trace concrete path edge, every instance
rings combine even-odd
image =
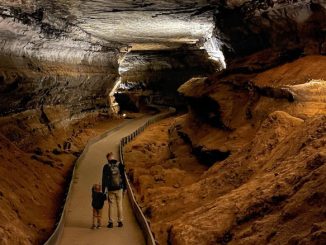
[[[78,167],[79,163],[84,157],[87,152],[89,147],[93,144],[107,136],[110,133],[118,130],[123,127],[127,124],[131,122],[129,120],[116,127],[106,131],[103,133],[90,139],[83,150],[82,153],[76,161],[74,165],[73,171],[71,177],[71,178],[62,209],[61,215],[59,220],[55,226],[57,226],[52,234],[44,244],[45,245],[55,245],[60,239],[63,231],[64,223],[64,219],[66,215],[67,209],[67,205],[69,200],[75,174]]]
[[[118,126],[107,131],[89,140],[86,145],[79,158],[76,160],[71,177],[71,179],[64,204],[62,210],[60,218],[53,233],[43,245],[55,245],[60,239],[62,235],[64,224],[64,219],[67,213],[67,204],[69,203],[70,195],[73,183],[74,177],[80,161],[82,160],[87,152],[88,148],[93,144],[107,136],[109,134],[120,129],[131,121],[127,121]],[[147,220],[142,211],[137,203],[129,182],[127,177],[128,187],[128,196],[131,203],[132,208],[137,220],[141,227],[144,233],[146,240],[147,244],[156,244],[153,234],[150,229],[150,226]],[[170,107],[168,112],[161,113],[149,119],[145,124],[129,135],[121,139],[119,149],[120,159],[123,163],[123,146],[129,142],[141,132],[144,131],[147,126],[157,121],[167,117],[175,113],[175,109]]]

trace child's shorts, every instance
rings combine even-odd
[[[93,208],[93,217],[99,217],[99,219],[102,215],[102,209],[97,209]]]

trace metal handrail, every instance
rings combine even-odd
[[[61,215],[59,221],[55,224],[56,228],[52,234],[44,244],[45,245],[55,245],[60,239],[63,231],[64,223],[64,219],[69,211],[67,211],[68,207],[67,208],[70,199],[72,186],[76,175],[76,170],[78,167],[80,162],[84,157],[90,146],[91,145],[96,142],[107,136],[111,132],[123,127],[128,122],[124,122],[126,123],[123,123],[119,126],[111,129],[98,136],[95,137],[89,140],[86,145],[82,152],[82,153],[76,161],[73,170],[68,190],[66,194],[64,205],[63,204]]]
[[[125,173],[128,195],[132,208],[137,220],[143,231],[145,236],[146,242],[147,245],[155,245],[159,243],[155,240],[155,239],[153,234],[150,228],[150,225],[143,212],[137,202],[129,180],[127,174]],[[161,114],[155,117],[150,119],[140,127],[132,133],[129,135],[121,139],[119,149],[120,156],[120,160],[124,165],[124,162],[123,147],[139,134],[143,131],[144,131],[146,127],[153,123],[158,121],[176,112],[174,108],[169,108],[169,111]]]
[[[105,137],[111,132],[123,127],[127,122],[115,128],[109,130],[104,133],[89,140],[81,154],[79,158],[77,159],[73,169],[72,175],[64,204],[62,208],[61,216],[59,220],[56,224],[56,228],[52,234],[44,244],[45,245],[55,245],[61,238],[64,226],[64,219],[68,212],[68,205],[70,198],[74,178],[75,180],[76,170],[79,165],[79,163],[83,158],[91,145],[96,142]],[[127,186],[128,196],[132,205],[132,207],[136,216],[137,220],[141,226],[142,230],[145,232],[147,244],[155,244],[155,241],[146,219],[139,206],[138,205],[130,185],[128,178],[127,178]],[[150,119],[142,126],[135,131],[133,136],[129,135],[121,139],[119,146],[119,150],[121,162],[123,163],[123,146],[129,142],[136,136],[145,129],[145,127],[149,125],[148,122],[153,119]],[[153,118],[156,121],[168,116],[176,111],[174,108],[169,108],[169,112],[163,113],[158,115]]]

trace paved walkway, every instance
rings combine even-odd
[[[125,124],[115,129],[103,138],[89,146],[79,163],[75,176],[70,199],[68,205],[68,211],[65,222],[62,238],[59,244],[66,245],[109,245],[115,245],[117,244],[130,245],[146,244],[142,233],[133,214],[127,195],[123,199],[124,215],[124,227],[120,228],[116,227],[116,222],[114,229],[109,229],[105,226],[108,220],[108,207],[106,201],[103,211],[103,228],[98,230],[91,230],[92,215],[91,200],[91,190],[92,184],[101,182],[102,168],[106,160],[105,156],[107,152],[112,151],[118,159],[118,147],[121,138],[131,133],[143,124],[149,117],[145,117]]]

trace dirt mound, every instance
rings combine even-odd
[[[92,115],[85,117],[82,123],[78,120],[73,122],[65,123],[65,127],[60,126],[49,119],[48,126],[39,121],[39,113],[34,111],[15,115],[0,119],[0,207],[0,244],[42,244],[50,236],[59,217],[64,195],[70,176],[73,165],[89,138],[99,134],[120,123],[122,121],[100,121],[98,117]],[[57,121],[60,115],[57,111],[53,116]]]
[[[151,222],[151,227],[160,244],[326,244],[326,209],[325,205],[326,189],[325,181],[326,173],[325,163],[326,159],[324,150],[326,142],[326,104],[324,98],[324,71],[319,68],[325,61],[324,57],[307,57],[260,74],[251,75],[251,83],[245,82],[248,77],[234,75],[215,81],[211,79],[193,79],[179,89],[190,99],[190,113],[174,119],[170,119],[152,126],[126,147],[126,160],[127,168],[138,193],[138,199]],[[230,152],[224,161],[218,160],[210,167],[201,155],[216,157],[217,152]],[[309,80],[300,69],[307,66],[311,67]],[[272,78],[276,85],[266,88],[265,79]],[[282,97],[285,91],[294,97]],[[196,173],[195,178],[186,178]],[[185,171],[186,166],[193,171]],[[295,76],[296,82],[291,81]],[[236,76],[238,80],[232,80]]]
[[[326,176],[325,166],[326,156],[322,149],[326,143],[326,130],[325,117],[318,117],[303,123],[296,120],[296,126],[292,126],[293,120],[281,123],[274,114],[263,123],[252,143],[236,155],[209,170],[201,181],[193,185],[200,185],[199,191],[209,193],[211,201],[184,215],[174,224],[171,230],[171,242],[178,244],[193,244],[197,241],[204,240],[208,243],[221,242],[230,242],[236,244],[258,244],[277,243],[286,244],[295,235],[300,241],[307,237],[309,244],[323,244],[318,242],[324,241],[322,236],[314,241],[314,235],[310,231],[315,224],[323,223],[326,219],[324,206],[326,185],[323,180]],[[217,190],[209,191],[205,190],[205,186],[210,189],[216,187]],[[196,192],[187,193],[196,199]],[[323,232],[323,228],[317,232]],[[284,125],[288,126],[287,130]]]
[[[0,230],[1,244],[40,244],[50,233],[57,218],[58,206],[61,202],[62,194],[61,188],[65,185],[65,176],[62,170],[41,163],[36,160],[31,159],[31,155],[27,154],[16,147],[4,137],[0,135],[1,139],[0,143],[1,157],[0,173],[2,177],[0,181],[0,186],[1,190],[0,197],[1,206],[0,213],[0,221],[1,219]]]
[[[175,126],[172,119],[151,127],[126,148],[126,163],[138,194],[138,199],[141,203],[146,215],[151,219],[151,226],[156,236],[163,245],[169,242],[173,244],[196,244],[201,241],[205,244],[225,243],[229,242],[236,244],[257,244],[278,243],[285,244],[291,241],[307,241],[307,244],[320,244],[324,240],[326,210],[323,204],[325,200],[326,154],[323,150],[326,143],[326,118],[322,116],[305,121],[291,116],[284,112],[278,111],[271,114],[262,124],[253,140],[239,152],[226,160],[213,166],[208,171],[192,158],[191,149],[180,151],[181,148],[188,148],[184,143],[168,150],[168,140],[155,136],[162,134],[162,129],[168,135],[169,128]],[[203,174],[192,179],[193,173]],[[183,169],[187,168],[193,168],[190,172]],[[149,145],[143,153],[143,146]]]
[[[259,74],[254,78],[254,83],[261,86],[282,86],[286,84],[289,85],[303,84],[309,82],[310,80],[317,79],[326,80],[326,72],[324,68],[326,61],[326,56],[307,56],[283,65],[266,71]]]

